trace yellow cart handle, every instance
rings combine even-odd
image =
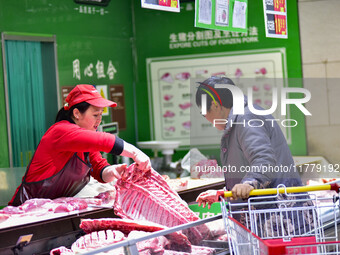
[[[331,184],[315,185],[311,186],[307,186],[289,187],[262,189],[255,189],[251,191],[250,190],[249,196],[270,195],[274,195],[278,193],[282,194],[283,193],[287,192],[288,193],[298,193],[314,191],[331,190],[333,190],[339,193],[339,191],[340,187],[338,183],[333,183]],[[224,198],[231,197],[232,197],[232,192],[230,191],[224,191]]]

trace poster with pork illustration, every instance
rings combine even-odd
[[[237,86],[243,91],[244,95],[251,94],[252,101],[265,109],[270,108],[272,104],[273,88],[279,88],[284,86],[285,69],[283,65],[284,51],[276,50],[267,52],[254,50],[234,53],[207,54],[203,54],[194,59],[189,56],[147,59],[148,75],[148,89],[150,101],[150,109],[152,125],[151,137],[155,140],[168,141],[174,140],[181,141],[181,146],[196,145],[215,145],[220,143],[221,132],[216,129],[201,115],[200,110],[196,105],[195,98],[196,89],[199,83],[212,76],[226,76],[232,79]],[[282,127],[289,143],[289,129]],[[277,119],[281,116],[273,116]]]

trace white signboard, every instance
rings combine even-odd
[[[211,76],[222,75],[231,78],[237,86],[241,88],[246,96],[248,87],[252,87],[253,101],[265,109],[270,108],[272,97],[272,87],[279,88],[285,85],[285,53],[284,49],[274,49],[272,50],[260,50],[185,56],[156,58],[147,59],[148,77],[148,84],[150,103],[150,112],[153,130],[151,135],[153,140],[168,141],[174,140],[181,141],[181,145],[206,145],[206,146],[219,144],[222,133],[216,129],[200,114],[200,110],[195,103],[195,89],[198,85],[194,82],[201,80],[202,81]],[[287,139],[290,144],[290,133],[289,128],[281,127]],[[273,114],[275,118],[280,119],[280,111],[277,111]],[[193,121],[192,120],[193,116],[197,116]]]

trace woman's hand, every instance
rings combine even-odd
[[[223,196],[224,191],[222,190],[208,190],[204,192],[203,192],[197,197],[196,202],[198,202],[198,206],[204,205],[203,206],[204,209],[208,204],[208,208],[209,210],[211,208],[211,204],[219,201],[219,197],[222,196]]]
[[[151,169],[151,163],[149,157],[140,150],[134,146],[124,141],[124,149],[122,153],[121,152],[121,156],[124,156],[132,158],[136,163],[139,169],[145,172]]]
[[[127,169],[127,165],[125,164],[120,164],[116,165],[111,165],[105,168],[102,173],[102,178],[104,182],[112,182],[116,177],[116,179],[120,179],[123,172]]]
[[[145,154],[142,151],[138,150],[134,152],[134,157],[131,158],[136,162],[137,167],[145,172],[151,169],[151,165],[150,158]]]
[[[235,199],[235,200],[239,198],[246,199],[250,196],[249,195],[250,191],[254,189],[254,187],[248,184],[236,184],[232,189],[232,198],[230,199]]]

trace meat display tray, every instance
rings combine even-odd
[[[10,219],[0,224],[0,255],[11,255],[15,254],[26,255],[30,255],[34,254],[41,255],[49,254],[50,250],[56,247],[63,246],[68,247],[85,233],[78,227],[82,218],[114,218],[115,216],[112,208],[94,208],[92,207],[85,210],[67,213],[63,214],[49,215],[33,218],[35,219],[27,218],[23,219],[19,217],[15,219]],[[219,180],[214,183],[210,183],[207,185],[197,185],[184,190],[178,191],[179,196],[189,204],[195,201],[196,197],[202,192],[208,189],[218,189],[223,188],[225,182]],[[26,246],[22,247],[17,247],[17,243],[20,236],[30,235],[32,233],[32,238]],[[207,243],[207,247],[211,246],[211,242],[209,245]],[[220,243],[219,245],[224,245]]]
[[[120,249],[123,249],[126,255],[139,255],[136,244],[140,242],[146,241],[153,238],[162,236],[170,234],[177,231],[181,231],[192,227],[196,227],[203,224],[210,223],[217,221],[222,219],[222,215],[218,215],[203,219],[173,227],[163,230],[151,233],[139,238],[125,240],[115,244],[105,246],[82,254],[83,255],[90,255],[99,254],[103,252],[108,252],[108,254],[121,254],[116,252]],[[215,255],[221,255],[230,254],[228,247],[228,242],[223,241],[219,241],[203,240],[199,246],[206,247],[214,248],[216,250]]]
[[[15,254],[26,255],[38,254],[37,255],[49,254],[49,251],[57,245],[64,246],[71,245],[75,240],[81,236],[83,230],[79,228],[81,218],[103,218],[107,217],[114,218],[115,216],[112,208],[92,208],[61,217],[57,216],[51,219],[33,222],[0,229],[0,255],[11,255]],[[33,234],[32,238],[28,245],[22,248],[22,251],[15,247],[20,236],[28,235]]]

